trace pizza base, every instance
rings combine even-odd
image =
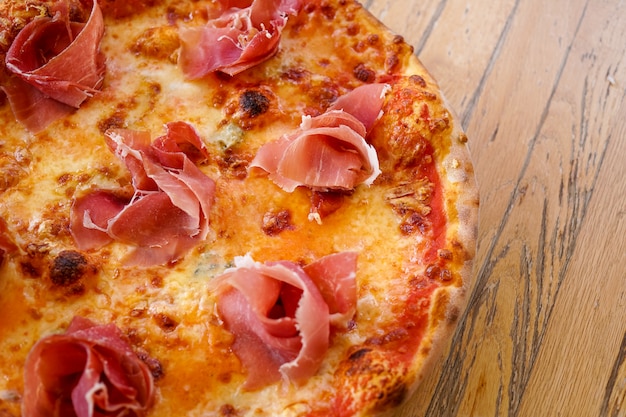
[[[211,75],[199,80],[186,80],[176,63],[177,44],[175,27],[165,19],[166,1],[117,19],[105,14],[106,32],[100,48],[107,58],[107,69],[102,90],[73,113],[34,136],[18,125],[6,101],[0,108],[1,170],[6,182],[0,192],[0,213],[20,250],[7,254],[0,268],[0,316],[16,318],[0,323],[0,349],[7,353],[0,382],[0,409],[11,415],[21,415],[24,359],[38,339],[64,330],[76,314],[101,323],[115,323],[155,374],[157,395],[148,416],[192,415],[392,415],[395,408],[410,397],[444,349],[463,311],[466,295],[470,291],[478,211],[478,195],[465,136],[436,83],[400,36],[393,34],[355,1],[313,2],[288,20],[276,56],[237,76]],[[307,264],[327,254],[349,250],[359,252],[357,314],[347,330],[332,333],[330,347],[318,372],[303,385],[277,383],[252,392],[241,389],[247,373],[231,349],[233,337],[223,326],[207,283],[231,266],[235,257],[249,254],[257,261],[287,260]],[[147,268],[127,267],[122,261],[130,245],[114,242],[98,250],[78,251],[67,228],[73,199],[95,188],[128,190],[128,173],[103,142],[103,133],[111,127],[150,132],[153,138],[163,134],[163,123],[182,119],[196,127],[212,157],[199,168],[216,181],[215,203],[210,212],[209,236],[174,264]],[[374,146],[378,148],[383,174],[370,187],[361,186],[334,201],[323,200],[323,208],[335,210],[317,220],[310,215],[314,192],[302,187],[288,194],[261,175],[247,172],[246,167],[261,145],[298,127],[303,114],[321,114],[342,94],[374,80],[391,84],[391,91],[371,135]],[[68,252],[82,255],[79,278],[69,283],[53,279],[55,262],[67,258]],[[430,199],[439,201],[445,230],[435,240],[418,220],[428,216]],[[410,155],[421,156],[417,136],[433,141],[432,168],[423,168]],[[249,92],[266,97],[268,105],[259,115],[241,103],[241,96]],[[169,10],[180,19],[205,6],[204,2],[173,2]],[[441,195],[430,196],[423,178],[436,178]],[[287,222],[272,230],[282,212],[289,214]],[[414,326],[398,326],[398,319],[416,319]],[[420,314],[406,312],[418,305]]]

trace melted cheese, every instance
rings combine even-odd
[[[36,137],[29,135],[14,121],[7,103],[0,107],[0,152],[13,156],[27,148],[30,157],[18,166],[25,172],[0,195],[0,213],[15,234],[22,253],[7,260],[0,270],[0,349],[2,356],[0,387],[0,407],[19,415],[19,395],[23,389],[21,372],[26,354],[36,341],[47,334],[63,331],[74,315],[83,315],[99,323],[115,322],[137,347],[161,363],[164,375],[155,382],[159,393],[149,416],[188,415],[226,415],[234,409],[240,415],[304,415],[315,405],[332,407],[337,366],[350,352],[350,347],[384,335],[395,326],[409,297],[407,281],[424,273],[422,258],[427,242],[419,233],[405,235],[399,232],[400,219],[385,197],[390,189],[382,180],[369,187],[361,186],[341,204],[338,210],[317,222],[309,220],[310,191],[298,188],[292,195],[284,192],[262,176],[244,176],[233,160],[245,165],[261,145],[297,127],[303,114],[321,113],[335,98],[362,83],[363,65],[382,79],[390,73],[403,73],[411,59],[411,48],[384,31],[353,2],[323,10],[313,7],[290,19],[277,56],[234,79],[214,74],[197,81],[187,81],[173,59],[176,43],[167,20],[168,5],[163,1],[143,14],[124,19],[106,19],[106,30],[102,45],[107,67],[103,89],[72,115],[55,123]],[[200,168],[217,182],[216,202],[210,214],[210,237],[175,265],[132,270],[118,263],[129,248],[118,243],[84,254],[98,272],[81,280],[81,288],[55,287],[48,278],[49,262],[63,250],[75,248],[67,227],[72,197],[92,188],[114,188],[128,185],[129,175],[104,143],[103,131],[110,126],[150,131],[154,138],[164,133],[164,122],[183,120],[195,125],[213,158]],[[233,337],[221,326],[207,282],[231,265],[233,257],[249,253],[258,261],[283,259],[306,263],[332,252],[358,250],[358,312],[351,330],[334,334],[327,357],[318,374],[303,388],[271,386],[257,392],[243,392],[239,388],[246,374],[229,348]],[[270,99],[267,111],[252,117],[239,107],[239,95],[249,89],[256,89]],[[293,227],[271,237],[262,230],[264,214],[288,209]],[[202,2],[172,1],[179,14],[192,16],[202,10]],[[383,162],[386,178],[394,175]]]

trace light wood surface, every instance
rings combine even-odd
[[[441,86],[468,135],[481,196],[479,237],[473,287],[466,312],[447,350],[417,392],[396,415],[405,416],[626,416],[626,1],[620,0],[439,0],[427,2],[412,0],[369,0],[363,4],[396,33],[403,35]]]

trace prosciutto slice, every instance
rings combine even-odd
[[[147,265],[162,264],[176,260],[199,241],[207,237],[209,226],[208,214],[214,198],[215,183],[198,168],[192,160],[208,156],[206,149],[194,128],[185,122],[173,122],[166,125],[167,134],[151,142],[149,133],[120,129],[109,130],[106,134],[107,145],[123,161],[130,172],[135,193],[129,201],[117,196],[114,190],[97,190],[76,199],[73,204],[70,216],[70,230],[78,247],[85,250],[98,248],[114,240],[138,247],[128,259],[129,264]]]
[[[103,16],[95,0],[87,23],[71,22],[69,15],[69,6],[66,1],[57,1],[53,7],[54,16],[35,19],[25,26],[16,37],[6,55],[6,68],[11,75],[1,87],[6,94],[16,119],[30,131],[36,133],[42,130],[53,121],[72,112],[101,87],[105,69],[104,58],[99,49],[104,30]]]
[[[209,20],[203,27],[181,28],[180,32],[181,48],[178,62],[186,76],[191,79],[200,78],[211,72],[220,71],[232,76],[256,65],[274,55],[278,50],[281,33],[287,22],[289,13],[296,14],[302,6],[303,0],[231,0],[222,2],[222,15]]]
[[[254,390],[281,379],[300,384],[316,373],[328,348],[331,323],[344,327],[354,314],[356,306],[356,253],[345,252],[327,256],[303,268],[294,263],[285,261],[262,263],[253,261],[250,256],[236,258],[235,267],[227,271],[212,284],[218,290],[219,296],[217,305],[220,316],[235,337],[233,349],[248,373],[244,388]]]
[[[367,135],[380,114],[384,97],[388,87],[384,84],[370,84],[359,87],[339,98],[335,104],[319,117],[304,117],[299,129],[261,147],[249,167],[261,169],[267,173],[270,179],[285,191],[292,192],[299,186],[309,187],[317,191],[340,190],[352,190],[359,184],[371,185],[380,173],[379,163],[376,151],[366,140]]]
[[[329,308],[330,317],[330,321],[332,325],[342,328],[346,328],[349,322],[353,317],[356,311],[356,296],[357,292],[356,283],[357,252],[341,252],[323,257],[312,263],[303,267],[304,272],[313,280]]]
[[[154,392],[153,378],[147,365],[138,358],[124,338],[121,332],[114,324],[98,325],[85,318],[76,316],[64,334],[56,334],[43,338],[34,345],[27,357],[24,370],[24,399],[22,407],[22,415],[32,417],[41,417],[60,416],[66,417],[117,416],[142,416],[153,402]]]

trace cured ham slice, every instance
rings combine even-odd
[[[43,338],[33,346],[26,360],[24,371],[24,398],[21,415],[32,417],[62,416],[66,417],[117,416],[143,416],[153,402],[154,392],[153,378],[147,365],[138,358],[119,330],[114,324],[98,325],[83,317],[75,317],[64,334],[56,334]]]
[[[369,132],[377,118],[381,116],[381,109],[383,100],[388,91],[390,91],[390,86],[386,84],[376,83],[363,85],[344,95],[339,97],[328,110],[342,110],[358,119],[365,127],[368,132]]]
[[[340,327],[345,328],[353,317],[356,311],[356,276],[357,252],[341,252],[323,257],[312,263],[303,267],[304,272],[313,280],[329,308],[330,318],[331,324]]]
[[[194,245],[207,236],[209,225],[208,214],[214,198],[215,183],[198,168],[191,160],[208,156],[206,148],[193,127],[185,122],[173,122],[166,125],[168,133],[151,143],[149,133],[118,129],[107,131],[106,140],[111,150],[123,161],[130,172],[135,193],[129,201],[118,197],[113,190],[97,190],[76,199],[73,204],[70,219],[70,230],[78,247],[85,250],[98,248],[114,240],[138,247],[127,261],[131,264],[147,265],[160,264],[175,261]]]
[[[380,173],[378,158],[375,150],[366,140],[366,136],[380,114],[385,93],[388,87],[383,84],[373,84],[359,87],[344,96],[340,97],[334,105],[321,115],[316,117],[304,117],[299,129],[261,147],[250,165],[250,169],[257,168],[266,172],[271,180],[287,192],[292,192],[299,186],[306,186],[318,191],[339,190],[352,190],[359,184],[371,185]]]
[[[356,306],[356,253],[345,252],[325,257],[303,268],[294,263],[285,261],[262,263],[256,262],[249,256],[236,258],[235,267],[227,271],[212,284],[219,294],[217,305],[220,316],[235,337],[233,349],[248,372],[245,388],[249,390],[257,389],[281,379],[298,384],[303,382],[316,373],[328,348],[331,323],[344,327],[354,314]]]
[[[103,16],[95,0],[87,23],[71,22],[69,16],[69,6],[66,1],[60,1],[54,4],[54,16],[35,19],[23,28],[13,42],[6,55],[6,68],[11,75],[2,86],[17,120],[33,133],[43,130],[49,123],[72,112],[101,87],[105,69],[104,58],[99,49],[104,30]]]
[[[180,30],[181,49],[178,62],[186,76],[191,79],[200,78],[211,72],[220,71],[232,76],[256,65],[274,55],[279,47],[280,35],[288,20],[288,13],[296,14],[302,6],[302,0],[241,0],[222,2],[223,13],[202,27],[184,28]]]

